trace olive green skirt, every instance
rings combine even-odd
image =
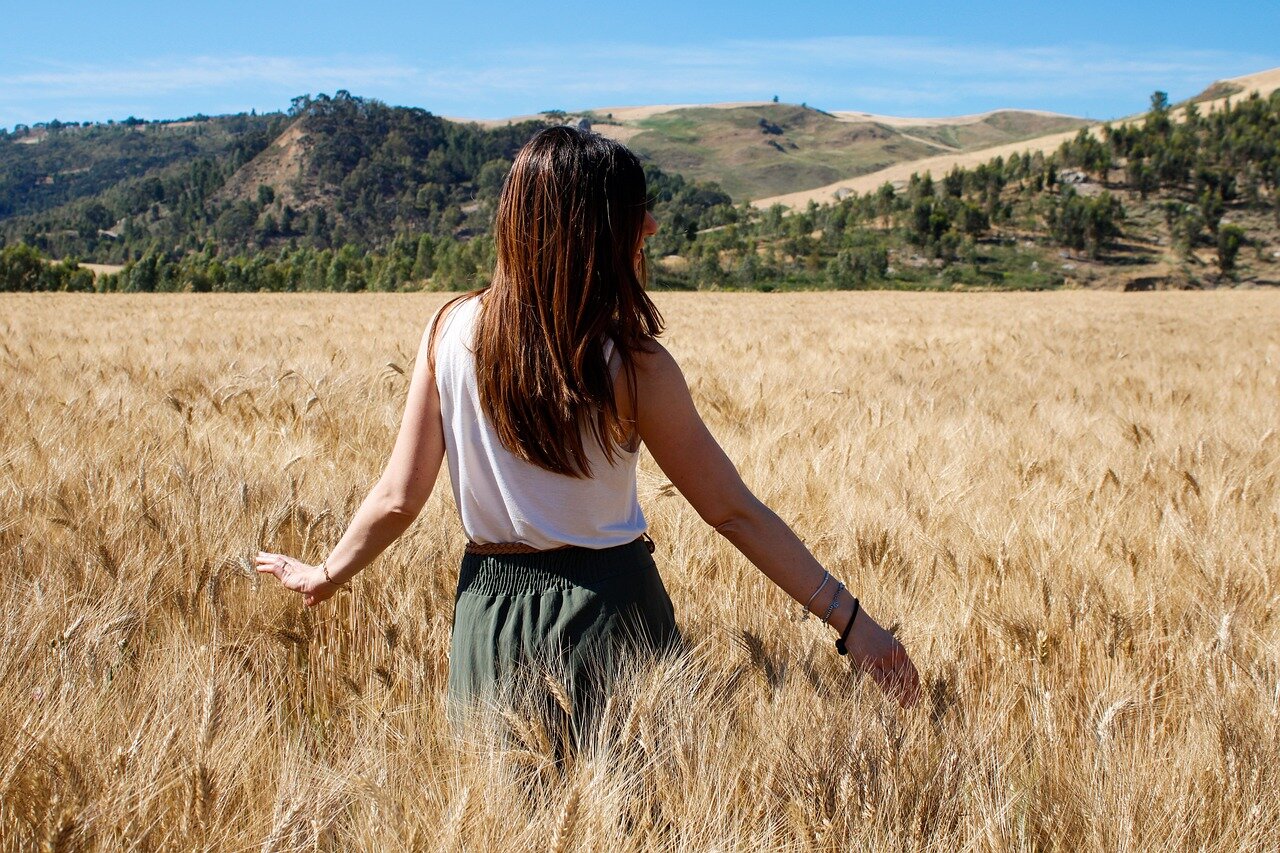
[[[558,682],[575,707],[575,716],[589,715],[609,688],[624,655],[635,651],[665,653],[681,642],[672,605],[645,541],[641,540],[607,549],[568,548],[531,554],[487,556],[465,554],[460,569],[449,658],[448,702],[455,713],[476,700],[501,700],[521,684]]]

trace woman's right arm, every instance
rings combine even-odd
[[[824,570],[789,526],[750,491],[697,412],[683,374],[672,356],[659,344],[653,341],[648,352],[636,353],[636,403],[633,407],[636,429],[662,471],[704,520],[734,545],[752,563],[797,602],[808,603],[823,580]],[[913,705],[919,697],[918,675],[904,647],[863,609],[858,614],[846,644],[857,668],[871,675],[881,688],[907,706]],[[853,591],[842,592],[829,625],[843,629],[853,614]],[[809,610],[820,617],[825,615],[838,579],[833,578],[811,604]]]

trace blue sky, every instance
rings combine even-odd
[[[808,2],[804,0],[616,3],[449,2],[388,0],[294,3],[229,1],[219,2],[24,2],[5,0],[0,12],[7,33],[0,56],[0,127],[53,119],[161,118],[287,108],[291,96],[339,90],[453,116],[502,117],[546,110],[654,103],[781,99],[831,109],[852,109],[900,115],[947,115],[1005,107],[1041,108],[1105,119],[1143,110],[1153,89],[1166,89],[1175,100],[1196,93],[1214,79],[1280,66],[1280,2],[1252,0],[1233,4],[1171,2],[971,3]]]

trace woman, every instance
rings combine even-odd
[[[260,552],[257,570],[274,575],[312,607],[324,602],[395,540],[421,512],[447,456],[454,496],[469,540],[460,573],[450,654],[449,694],[452,700],[484,695],[530,662],[556,658],[581,685],[601,671],[624,635],[659,649],[678,638],[671,606],[650,554],[645,520],[636,499],[636,464],[641,443],[698,514],[789,595],[842,636],[836,646],[905,706],[918,698],[918,676],[906,652],[815,559],[786,524],[751,493],[700,418],[678,364],[657,340],[663,320],[645,291],[644,239],[656,232],[640,162],[626,147],[594,133],[557,126],[537,133],[519,152],[504,185],[495,222],[497,261],[491,285],[450,302],[433,318],[422,337],[401,426],[388,465],[331,554],[317,567],[280,554]]]

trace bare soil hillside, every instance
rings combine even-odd
[[[218,202],[252,197],[261,185],[271,186],[281,202],[298,207],[304,206],[306,194],[302,190],[306,157],[305,133],[300,121],[291,125],[263,151],[233,174],[214,197]]]

